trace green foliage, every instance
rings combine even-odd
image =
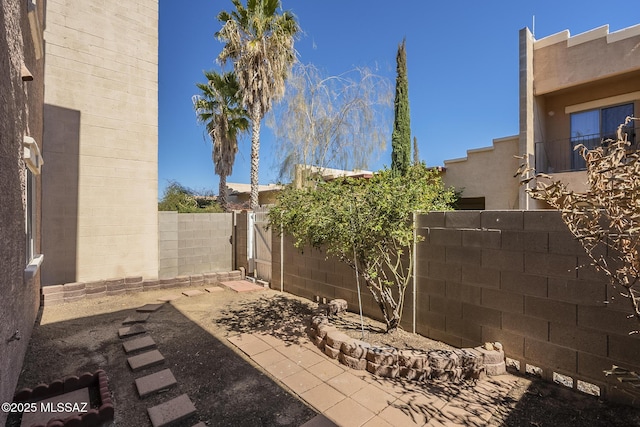
[[[448,210],[454,198],[453,192],[445,188],[437,174],[429,170],[422,164],[408,167],[404,176],[387,169],[377,173],[371,179],[341,178],[328,182],[319,182],[315,188],[296,189],[290,186],[279,195],[277,203],[269,213],[270,225],[293,236],[297,248],[309,246],[326,251],[327,255],[333,255],[353,268],[357,268],[380,308],[390,330],[397,328],[401,319],[405,289],[410,282],[413,265],[411,246],[414,240],[412,217],[414,211]]]
[[[408,93],[408,83],[406,58],[405,39],[399,46],[397,54],[397,67],[396,90],[394,106],[394,129],[392,135],[392,170],[396,171],[402,174],[405,174],[410,164],[411,150],[411,140],[410,117]]]
[[[158,205],[158,211],[176,211],[180,213],[218,213],[224,211],[211,195],[201,196],[195,194],[194,191],[174,181],[169,184],[165,190],[162,198]]]

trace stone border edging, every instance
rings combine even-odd
[[[492,376],[506,373],[504,353],[500,345],[490,350],[483,347],[428,351],[410,350],[399,350],[393,347],[374,346],[366,342],[350,337],[330,324],[329,316],[338,315],[346,311],[347,305],[346,300],[332,300],[325,306],[320,307],[314,312],[309,329],[309,334],[314,344],[322,350],[326,355],[355,370],[366,370],[371,373],[383,377],[421,381],[438,380],[459,381],[463,379],[479,379],[486,375]]]
[[[88,372],[84,373],[79,376],[72,376],[68,377],[63,380],[56,380],[48,384],[40,384],[32,389],[28,388],[22,389],[15,394],[13,401],[18,402],[38,401],[87,387],[94,386],[98,387],[101,405],[98,409],[93,408],[80,415],[75,415],[62,419],[53,418],[45,424],[37,425],[33,427],[62,427],[67,425],[71,425],[80,427],[84,426],[89,427],[99,425],[114,419],[114,409],[108,386],[108,379],[104,370],[99,370],[92,374]]]
[[[244,273],[240,270],[234,270],[230,272],[219,272],[180,276],[169,278],[144,280],[142,276],[138,276],[85,282],[76,282],[57,285],[43,286],[41,290],[44,306],[56,305],[88,298],[94,298],[163,289],[183,287],[197,287],[215,285],[224,281],[244,279]]]

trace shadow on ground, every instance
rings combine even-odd
[[[200,420],[216,426],[300,426],[317,414],[286,391],[219,340],[183,315],[170,304],[165,304],[160,310],[152,314],[145,327],[166,360],[164,364],[133,373],[129,367],[117,331],[124,319],[136,312],[132,309],[36,326],[29,347],[19,382],[18,389],[98,369],[104,369],[108,375],[114,403],[116,425],[142,427],[151,425],[145,409],[186,393],[197,408],[197,415],[177,426],[191,426]],[[134,385],[134,379],[169,367],[178,381],[177,387],[140,400]]]
[[[241,333],[249,333],[260,332],[267,333],[289,344],[300,344],[302,338],[306,337],[306,331],[312,312],[311,306],[305,302],[278,294],[271,297],[246,301],[242,306],[224,309],[215,317],[214,322],[232,332]]]

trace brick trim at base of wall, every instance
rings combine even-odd
[[[142,276],[138,276],[85,282],[76,282],[59,285],[41,287],[42,306],[47,306],[61,304],[89,298],[95,298],[162,289],[184,287],[211,286],[223,281],[244,280],[244,270],[234,270],[229,272],[216,272],[169,278],[144,280]]]

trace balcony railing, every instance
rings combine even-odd
[[[598,134],[548,141],[535,142],[535,147],[536,171],[544,173],[555,173],[585,170],[586,166],[584,160],[580,154],[579,150],[575,150],[575,147],[581,144],[590,150],[602,145],[606,141],[610,139],[615,139],[615,135],[603,137],[599,134]],[[640,127],[631,127],[626,131],[628,140],[632,143],[631,150],[636,150],[640,148],[638,138],[636,136]]]

